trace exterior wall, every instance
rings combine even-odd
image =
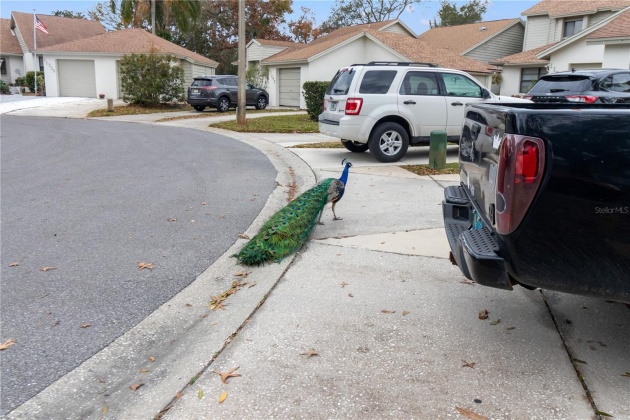
[[[383,32],[391,32],[400,34],[410,36],[409,32],[401,25],[397,23],[385,29]]]
[[[550,58],[550,62],[549,73],[553,73],[557,72],[570,70],[572,64],[589,63],[602,63],[604,56],[604,45],[586,45],[586,40],[582,39],[576,41],[557,51],[553,52]]]
[[[58,75],[57,60],[86,60],[94,59],[95,67],[96,91],[94,97],[98,97],[98,94],[103,93],[108,98],[118,98],[118,92],[116,66],[116,61],[121,57],[95,57],[84,55],[74,55],[70,56],[49,54],[51,55],[44,55],[44,73],[46,85],[46,95],[52,97],[57,97],[60,95],[59,88],[59,80]]]
[[[258,44],[254,41],[247,49],[246,53],[248,62],[253,61],[260,61],[277,53],[287,48],[286,47],[276,46],[265,46]]]
[[[500,94],[508,96],[511,95],[518,94],[520,89],[521,69],[523,68],[520,66],[504,66],[502,70],[502,80],[500,88]]]
[[[553,40],[549,40],[550,36],[550,28],[551,22],[549,16],[531,16],[527,17],[526,30],[523,46],[524,51],[536,48],[547,44],[553,42]]]
[[[24,61],[22,56],[2,56],[5,60],[6,69],[7,73],[1,76],[2,80],[7,83],[14,83],[17,77],[24,77],[25,73],[24,68]]]
[[[593,15],[590,15],[588,21],[588,27],[592,26],[601,21],[611,16],[617,12],[607,11],[603,11],[605,12],[599,12]]]
[[[185,60],[178,60],[184,71],[184,86],[188,86],[192,84],[194,77],[200,76],[211,75],[215,75],[215,69],[211,67],[195,64]]]
[[[486,63],[494,60],[498,58],[518,53],[522,51],[525,30],[522,25],[517,24],[500,34],[465,54],[466,57],[472,58]]]
[[[603,59],[602,67],[607,68],[611,68],[630,69],[630,44],[617,44],[615,45],[605,45],[605,49]]]

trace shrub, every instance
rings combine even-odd
[[[25,84],[31,92],[35,92],[35,75],[34,71],[28,71],[25,75],[24,80]],[[44,72],[38,70],[37,75],[37,88],[39,92],[44,91]]]
[[[247,68],[245,77],[247,82],[248,82],[254,86],[266,89],[268,85],[269,75],[269,70],[268,66],[261,66],[256,64],[252,64]]]
[[[24,77],[17,77],[15,80],[15,85],[21,87],[22,87],[26,86],[25,79]]]
[[[146,106],[156,105],[162,102],[180,102],[184,100],[184,71],[173,57],[160,54],[153,48],[149,54],[134,54],[123,56],[120,61],[121,88],[124,102]]]
[[[317,121],[320,114],[321,114],[323,101],[329,82],[315,81],[309,81],[311,82],[306,82],[302,85],[306,104],[306,110],[312,121]]]
[[[0,93],[3,94],[9,94],[10,92],[9,86],[4,82],[5,81],[0,80]]]

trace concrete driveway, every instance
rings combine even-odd
[[[305,152],[280,145],[295,140],[264,135],[229,133],[232,137],[262,149],[279,171],[278,186],[260,216],[245,233],[250,237],[277,208],[281,207],[292,184],[304,191],[320,178],[340,176],[342,157],[363,163],[352,168],[346,194],[335,210],[344,220],[333,222],[328,208],[305,249],[280,263],[255,268],[237,266],[229,256],[246,242],[240,240],[191,285],[119,340],[12,413],[9,418],[79,417],[144,418],[159,414],[166,418],[392,418],[595,419],[603,412],[618,418],[630,418],[630,311],[626,305],[552,292],[530,291],[520,288],[510,292],[469,284],[448,259],[440,206],[444,187],[457,182],[457,177],[418,177],[398,167],[382,165],[339,148]],[[224,310],[210,310],[210,299],[233,287],[234,278],[242,284],[225,302]],[[200,125],[203,120],[190,120],[197,130],[216,131]],[[420,162],[427,154],[419,148],[412,157]],[[490,313],[485,321],[479,318],[480,310]],[[220,373],[236,374],[222,382]]]

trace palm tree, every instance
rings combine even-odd
[[[110,0],[110,7],[114,12],[117,7],[120,11],[121,19],[124,25],[128,25],[134,27],[143,27],[150,26],[153,33],[163,37],[169,37],[171,27],[175,26],[182,31],[188,31],[192,22],[199,18],[201,11],[201,1],[197,0]]]

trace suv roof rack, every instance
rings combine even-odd
[[[405,66],[428,67],[441,67],[433,63],[417,62],[406,62],[384,61],[371,61],[364,65],[369,66]],[[359,64],[354,64],[357,65]]]

